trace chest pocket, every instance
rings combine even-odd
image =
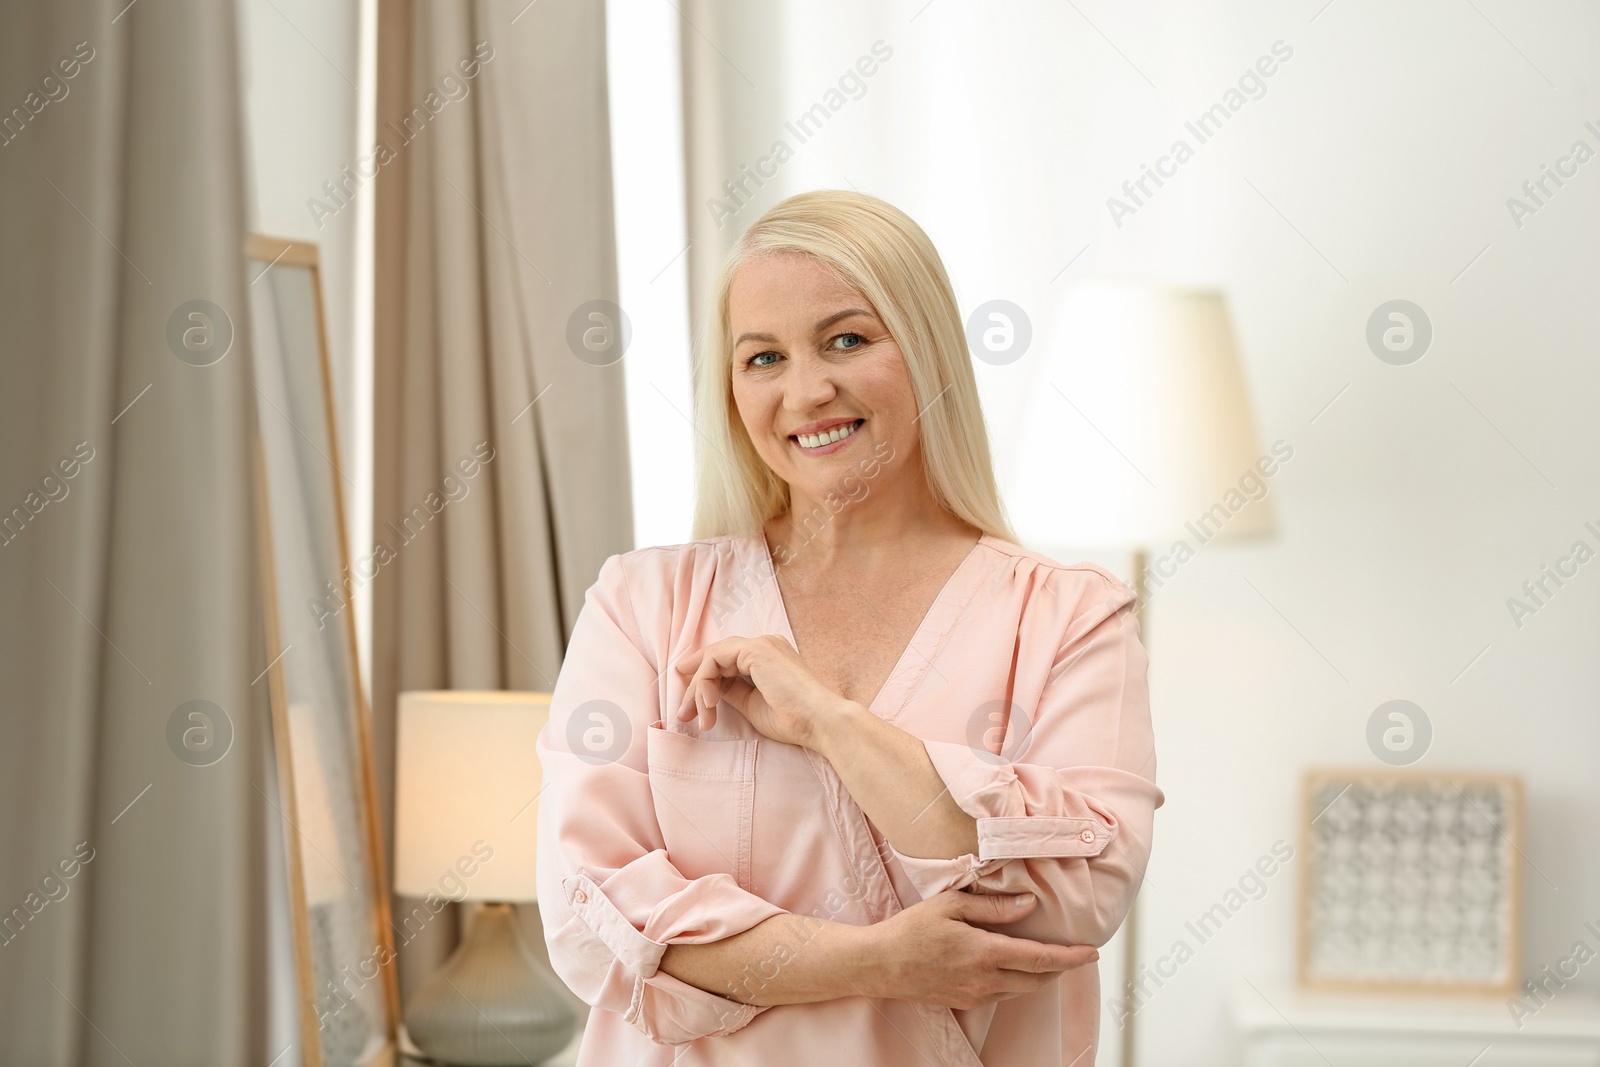
[[[684,876],[691,879],[718,873],[731,874],[742,888],[753,890],[752,851],[756,770],[759,739],[711,740],[669,730],[659,720],[646,729],[648,776],[658,821],[670,860]]]
[[[755,811],[755,893],[785,910],[831,921],[867,926],[901,909],[876,848],[868,822],[828,761],[797,746],[768,740],[761,745]]]

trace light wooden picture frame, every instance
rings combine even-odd
[[[1510,774],[1358,768],[1311,768],[1303,776],[1300,891],[1297,946],[1297,979],[1301,988],[1315,992],[1512,995],[1518,988],[1521,938],[1524,790],[1521,778]]]
[[[318,251],[314,244],[251,234],[246,249],[257,413],[255,451],[266,634],[272,661],[268,669],[278,784],[277,814],[282,815],[299,999],[300,1061],[304,1067],[387,1067],[398,1060],[399,999],[389,908],[388,874],[378,817],[370,711],[360,676],[344,514],[344,492],[350,483],[340,464]]]

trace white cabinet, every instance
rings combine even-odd
[[[1567,988],[1518,1026],[1505,998],[1335,995],[1303,993],[1283,985],[1259,982],[1241,985],[1232,1000],[1232,1021],[1242,1048],[1242,1067],[1516,1067],[1600,1067],[1600,1000]]]

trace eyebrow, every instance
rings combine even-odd
[[[873,312],[865,309],[851,308],[833,314],[816,323],[813,329],[814,333],[819,332],[839,321],[855,316],[873,317]],[[760,341],[766,343],[778,343],[778,339],[771,334],[756,332],[745,332],[735,342],[735,346],[750,340]]]

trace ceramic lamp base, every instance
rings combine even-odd
[[[461,1067],[525,1067],[540,1064],[566,1047],[576,1027],[576,1018],[560,994],[555,978],[526,945],[510,903],[482,904],[457,950],[410,998],[405,1011],[406,1027],[415,1046],[433,1062]]]

